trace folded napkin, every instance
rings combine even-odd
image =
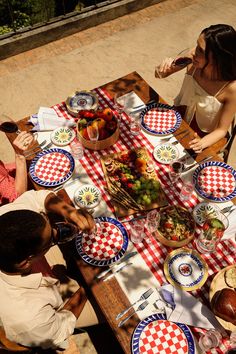
[[[128,114],[132,113],[136,113],[138,114],[146,107],[144,103],[137,94],[133,91],[130,92],[122,96],[122,99],[125,98],[125,112]]]
[[[62,126],[71,127],[75,126],[74,120],[68,120],[63,117],[59,117],[55,111],[54,109],[45,107],[40,107],[38,113],[31,116],[29,122],[31,122],[34,126],[35,127],[31,130],[34,131],[50,131]]]
[[[236,227],[235,229],[236,221],[236,209],[229,214],[230,215],[226,214],[226,215],[228,219],[229,223],[229,225],[227,229],[226,230],[223,235],[222,240],[231,239],[235,241],[236,235]]]
[[[197,299],[187,292],[180,289],[170,284],[164,284],[158,291],[160,295],[166,304],[165,308],[166,310],[167,319],[173,322],[177,322],[182,323],[196,327],[205,328],[205,329],[216,328],[223,331],[224,329],[217,320],[211,310]]]

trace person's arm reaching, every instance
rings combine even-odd
[[[94,229],[95,225],[95,223],[93,217],[84,209],[80,209],[78,210],[72,206],[67,203],[54,193],[51,193],[46,197],[45,202],[45,206],[46,210],[63,216],[68,221],[72,222],[78,226],[80,230],[88,232],[90,232]]]

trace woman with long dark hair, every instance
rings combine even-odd
[[[198,38],[196,46],[189,54],[193,62],[188,65],[181,89],[174,101],[175,106],[186,106],[184,118],[190,125],[195,132],[194,139],[190,141],[190,146],[197,154],[207,147],[215,143],[228,134],[236,113],[236,32],[233,27],[225,24],[216,24],[204,29]],[[176,65],[172,58],[167,58],[156,68],[155,77],[166,77],[182,69],[183,67]]]

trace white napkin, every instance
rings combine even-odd
[[[122,96],[122,99],[125,98],[125,111],[127,114],[134,113],[139,113],[146,107],[144,103],[137,94],[133,91],[132,91]],[[119,102],[119,99],[118,100]]]
[[[32,115],[29,121],[35,126],[32,130],[32,131],[36,130],[39,131],[50,131],[62,126],[72,127],[75,125],[74,120],[72,121],[68,120],[63,117],[59,117],[55,111],[54,109],[46,107],[40,107],[37,115]]]
[[[223,235],[222,240],[231,239],[235,240],[236,236],[236,210],[235,208],[228,216],[226,213],[227,219],[228,217],[229,224],[228,228],[226,230]]]
[[[169,284],[164,284],[161,288],[168,290],[173,294],[175,305],[173,312],[168,306],[166,309],[167,319],[174,322],[184,323],[184,324],[207,329],[214,328],[218,329],[223,330],[223,328],[217,320],[212,311],[208,307],[203,304],[197,299],[187,292],[180,289]]]

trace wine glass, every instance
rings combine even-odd
[[[170,164],[169,178],[173,183],[177,182],[180,177],[182,172],[184,168],[184,163],[182,161],[176,160]]]
[[[97,141],[99,137],[98,121],[96,118],[95,120],[88,122],[87,126],[87,130],[88,136],[91,141],[95,142]]]
[[[115,108],[119,114],[120,115],[125,111],[127,98],[124,91],[119,91],[115,93],[114,98]]]
[[[18,134],[22,131],[19,130],[17,125],[13,119],[8,116],[4,114],[3,113],[0,117],[0,129],[2,132],[9,133],[14,133]]]
[[[179,52],[176,56],[172,63],[173,66],[181,67],[181,68],[185,67],[190,64],[192,63],[192,59],[191,50],[190,48],[185,48],[185,49]]]
[[[169,58],[167,58],[163,60],[161,64],[158,65],[155,69],[155,77],[158,78],[162,78],[166,77],[172,73],[173,73],[173,68],[183,68],[192,63],[192,58],[191,49],[189,48],[185,48],[185,49],[179,52],[174,58],[175,59]]]
[[[62,221],[63,222],[57,222],[52,226],[56,229],[57,233],[54,240],[55,244],[63,244],[68,242],[72,240],[78,235],[81,233],[77,226],[71,223]]]

